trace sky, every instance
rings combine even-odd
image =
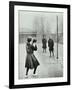
[[[19,14],[19,19],[18,17],[19,23],[19,31],[22,32],[32,32],[37,31],[38,32],[42,32],[42,27],[43,29],[43,30],[46,34],[47,32],[56,33],[57,29],[57,15],[58,17],[58,32],[61,33],[63,32],[63,13],[48,12],[41,12],[29,11],[25,11],[21,10],[20,12],[19,10],[18,16]]]

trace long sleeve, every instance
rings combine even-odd
[[[32,50],[35,51],[37,50],[37,45],[33,46],[32,45]]]
[[[48,39],[48,46],[50,46],[50,43]]]
[[[34,49],[36,52],[37,49],[37,45],[35,45]]]

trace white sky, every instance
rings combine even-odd
[[[38,24],[40,28],[41,22],[41,16],[43,19],[42,23],[43,21],[44,24],[44,31],[47,32],[48,31],[49,32],[56,33],[57,28],[56,30],[57,26],[57,15],[58,17],[58,29],[59,33],[63,32],[63,13],[57,13],[51,12],[53,13],[45,12],[40,12],[26,11],[19,11],[19,24],[20,32],[23,32],[21,31],[26,32],[30,32],[34,31],[34,20],[35,22],[35,19]],[[39,28],[39,30],[40,30],[40,29]]]

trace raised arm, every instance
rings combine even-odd
[[[37,45],[34,46],[33,44],[32,48],[35,52],[37,49]]]

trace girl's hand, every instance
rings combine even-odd
[[[35,48],[36,44],[36,43],[34,43],[33,45]]]

